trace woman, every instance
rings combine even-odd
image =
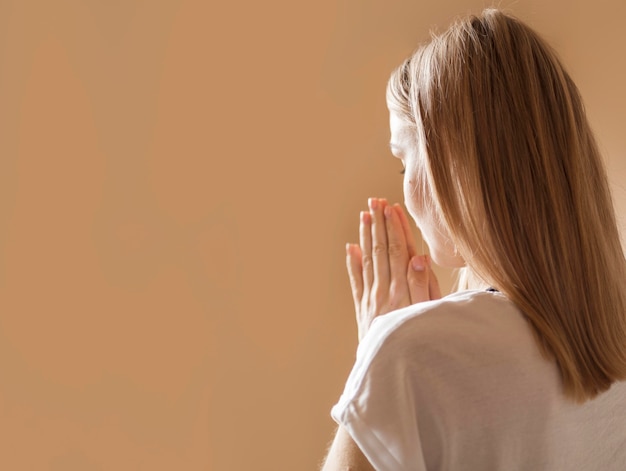
[[[417,254],[406,218],[398,205],[391,206],[383,199],[369,199],[369,211],[361,213],[360,244],[347,245],[347,263],[357,316],[360,343],[355,364],[340,399],[330,414],[340,424],[323,470],[625,470],[626,464],[626,267],[604,168],[576,87],[549,46],[529,26],[491,8],[479,16],[463,19],[416,51],[392,75],[387,88],[392,153],[403,162],[405,206],[423,234],[434,262],[445,267],[461,267],[460,290],[442,299],[428,256]]]

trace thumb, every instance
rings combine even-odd
[[[412,304],[430,300],[429,289],[429,270],[426,261],[425,256],[421,255],[417,255],[412,257],[408,266],[407,279],[411,301]]]

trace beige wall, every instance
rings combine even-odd
[[[369,195],[402,202],[400,164],[389,156],[384,87],[390,71],[438,24],[443,29],[454,15],[482,9],[486,1],[369,1],[352,0],[215,2],[191,1],[126,2],[18,0],[0,3],[0,470],[276,470],[315,469],[334,428],[328,411],[338,397],[354,357],[356,337],[348,282],[344,272],[344,243],[357,240],[357,218]],[[623,1],[516,0],[509,9],[537,27],[561,53],[582,92],[608,162],[621,215],[626,208],[626,132],[626,54],[622,22],[626,12]],[[450,273],[441,272],[442,282],[449,286]]]

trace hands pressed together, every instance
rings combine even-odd
[[[431,261],[428,255],[418,255],[407,218],[399,204],[388,205],[386,199],[370,198],[368,202],[369,210],[360,212],[360,244],[346,244],[347,257],[346,261],[356,313],[359,341],[363,338],[375,317],[409,305],[442,297],[438,281],[431,267]]]

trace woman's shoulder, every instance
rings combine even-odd
[[[417,412],[421,423],[430,431],[441,431],[440,438],[462,430],[479,430],[484,423],[493,424],[495,428],[521,422],[520,414],[532,409],[537,416],[548,413],[562,401],[559,371],[555,363],[543,357],[534,337],[531,326],[519,309],[503,293],[482,291],[465,291],[452,294],[441,299],[407,307],[379,317],[373,322],[369,331],[359,344],[356,362],[346,386],[346,391],[336,413],[349,402],[361,407],[373,398],[404,397]]]
[[[416,304],[376,317],[371,326],[372,336],[381,338],[392,337],[404,338],[410,336],[412,332],[423,337],[437,333],[448,335],[456,331],[466,332],[469,328],[477,334],[481,332],[486,335],[501,333],[502,326],[514,324],[524,325],[525,318],[512,302],[504,295],[498,291],[474,290],[467,290],[453,293],[440,299]]]
[[[396,361],[419,363],[433,363],[454,369],[474,367],[491,363],[515,363],[539,360],[540,354],[534,340],[530,325],[519,309],[502,293],[485,291],[468,290],[453,293],[443,298],[406,307],[378,317],[373,322],[368,333],[359,346],[365,356],[393,355]]]

